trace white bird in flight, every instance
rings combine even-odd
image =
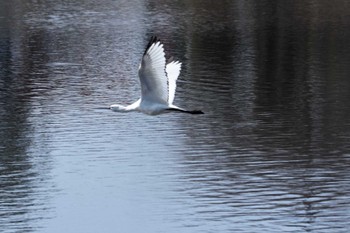
[[[117,104],[110,105],[110,109],[117,112],[123,112],[138,111],[150,115],[156,115],[172,111],[194,114],[203,114],[203,112],[199,110],[187,110],[173,105],[176,87],[176,82],[181,70],[181,63],[178,61],[171,61],[166,63],[165,55],[162,43],[156,37],[152,37],[147,46],[142,58],[138,73],[141,85],[141,97],[135,102],[127,106],[124,106]]]

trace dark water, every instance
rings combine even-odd
[[[5,233],[20,232],[245,232],[348,232],[350,228],[350,25],[350,3],[346,1],[96,1],[15,1],[0,1],[0,231]],[[184,62],[175,101],[179,106],[200,108],[207,114],[199,116],[171,114],[152,117],[136,113],[122,114],[96,109],[114,103],[129,103],[137,99],[140,91],[137,76],[138,63],[150,36],[156,34],[161,38],[170,54]]]

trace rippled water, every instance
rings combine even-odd
[[[349,2],[345,1],[283,1],[279,2],[253,1],[107,1],[24,1],[16,0],[0,2],[0,232],[6,232],[251,232],[348,232],[350,213],[350,104],[350,59]],[[140,91],[137,75],[138,63],[150,36],[155,34],[161,38],[169,54],[181,60],[183,65],[175,101],[179,106],[202,109],[205,115],[169,114],[151,117],[137,113],[121,114],[98,108],[115,103],[129,103],[137,99]]]

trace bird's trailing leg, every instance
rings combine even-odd
[[[169,108],[166,110],[172,111],[176,111],[185,113],[194,114],[203,114],[205,113],[200,110],[187,110],[179,108]]]

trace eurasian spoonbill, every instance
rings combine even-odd
[[[110,105],[110,109],[117,112],[123,112],[138,111],[150,115],[156,115],[172,111],[194,114],[203,114],[202,110],[187,110],[173,105],[176,87],[176,82],[181,70],[181,62],[177,61],[171,61],[166,64],[166,60],[163,45],[157,37],[152,37],[149,42],[142,57],[141,63],[139,67],[138,73],[141,85],[141,97],[135,102],[127,106],[124,106],[117,104]]]

